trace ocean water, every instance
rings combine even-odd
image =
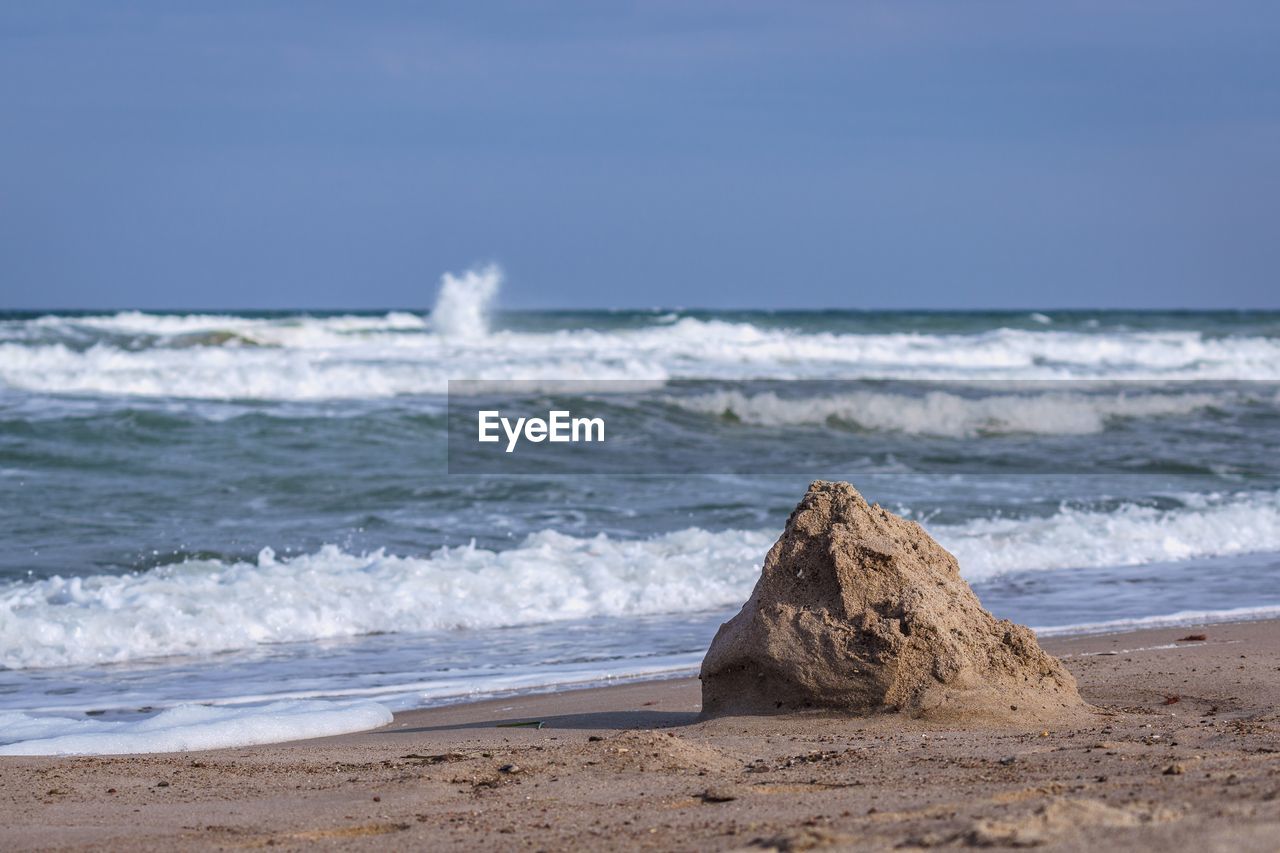
[[[11,751],[124,751],[244,743],[376,723],[382,712],[488,694],[693,671],[716,628],[749,594],[765,553],[812,475],[853,480],[868,498],[922,522],[957,558],[989,609],[1052,634],[1280,613],[1280,313],[492,312],[497,274],[484,270],[447,281],[436,310],[360,313],[0,313],[0,746]],[[504,476],[448,465],[446,383],[451,379],[536,380],[530,391],[575,409],[605,406],[611,431],[657,434],[674,464],[621,472],[569,469]],[[643,380],[644,395],[623,401],[552,389],[558,380]]]

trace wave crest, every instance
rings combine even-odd
[[[533,624],[586,617],[684,613],[736,606],[748,596],[775,531],[689,529],[642,540],[573,537],[550,531],[533,534],[511,550],[494,551],[468,546],[442,549],[423,557],[399,557],[379,551],[357,556],[330,545],[310,554],[281,558],[265,548],[254,561],[195,560],[128,575],[101,575],[14,583],[0,590],[0,665],[14,669],[116,662],[171,655],[205,654],[269,643],[348,637],[378,632],[422,632],[463,627],[479,628]],[[1185,496],[1181,507],[1164,510],[1130,503],[1109,511],[1065,507],[1046,517],[980,519],[956,525],[929,525],[930,533],[957,556],[966,579],[982,582],[1011,572],[1128,565],[1280,550],[1280,492],[1222,496]]]
[[[1063,392],[973,397],[935,390],[921,395],[868,391],[818,397],[788,398],[769,392],[750,394],[732,390],[667,400],[686,410],[735,419],[751,425],[776,427],[841,423],[865,430],[959,438],[1012,434],[1080,435],[1100,433],[1115,419],[1189,414],[1227,401],[1227,396],[1202,393],[1173,394],[1157,393],[1103,395]]]
[[[807,331],[719,319],[660,316],[627,328],[553,327],[542,330],[488,329],[487,310],[501,276],[493,267],[447,278],[431,320],[404,311],[378,316],[237,317],[230,315],[160,315],[131,312],[93,317],[52,316],[0,324],[0,385],[37,393],[282,400],[347,399],[445,393],[448,379],[797,379],[1280,379],[1280,339],[1262,336],[1213,337],[1196,331],[1099,331],[997,329],[971,333],[864,332]]]

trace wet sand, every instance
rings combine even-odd
[[[381,730],[289,744],[182,754],[89,758],[0,757],[0,849],[314,848],[575,850],[874,849],[981,846],[1092,849],[1277,850],[1280,840],[1280,622],[1269,621],[1046,640],[1046,650],[1063,658],[1095,711],[1064,727],[929,724],[889,715],[858,719],[816,715],[697,720],[700,692],[695,678],[492,700],[400,714]],[[510,728],[497,724],[541,720],[542,728]]]

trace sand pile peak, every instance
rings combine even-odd
[[[893,711],[932,718],[981,716],[1022,720],[1053,718],[1083,707],[1074,679],[1057,660],[1042,651],[1030,629],[989,615],[960,575],[957,561],[918,525],[869,503],[848,483],[816,481],[790,516],[783,534],[768,553],[760,579],[742,610],[719,630],[701,666],[704,715],[777,713],[809,709],[828,709],[854,713]]]

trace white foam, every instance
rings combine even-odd
[[[1083,510],[1066,506],[1051,516],[1040,518],[1005,518],[981,519],[958,525],[929,526],[930,533],[959,559],[964,576],[971,581],[985,580],[1016,571],[1043,570],[1132,565],[1280,550],[1280,494],[1256,493],[1234,498],[1210,495],[1183,495],[1185,506],[1167,510],[1127,503],[1110,512]]]
[[[1033,628],[1039,636],[1060,636],[1108,633],[1126,633],[1138,630],[1243,621],[1274,619],[1280,616],[1280,604],[1268,606],[1257,606],[1210,610],[1187,610],[1169,614],[1095,622]]]
[[[714,533],[693,529],[644,540],[569,537],[549,530],[529,536],[517,548],[496,552],[468,546],[442,549],[424,557],[400,557],[378,552],[358,556],[329,545],[312,554],[279,561],[268,548],[253,562],[192,561],[125,576],[99,575],[14,583],[0,590],[0,665],[15,668],[106,663],[177,654],[202,654],[269,643],[353,636],[382,631],[417,632],[451,628],[519,625],[600,615],[633,615],[685,612],[740,600],[772,539],[767,533],[738,531]]]
[[[0,755],[96,755],[194,751],[247,746],[337,735],[373,729],[390,723],[394,717],[384,705],[368,701],[342,702],[295,700],[250,707],[212,707],[200,705],[182,705],[138,721],[102,721],[88,718],[42,717],[19,712],[0,712],[0,737],[12,742],[0,747]]]
[[[953,437],[999,434],[1091,434],[1103,431],[1112,419],[1188,414],[1224,402],[1228,396],[1199,393],[1126,393],[1088,394],[1071,392],[1001,393],[978,397],[935,391],[919,395],[870,391],[795,399],[782,397],[771,391],[748,395],[738,391],[719,391],[701,395],[669,398],[669,402],[686,409],[718,416],[732,415],[744,423],[769,426],[786,426],[823,424],[834,421],[870,430]]]
[[[227,315],[167,316],[133,312],[95,317],[50,317],[8,326],[0,341],[0,385],[42,393],[287,400],[378,398],[412,394],[444,394],[449,378],[559,380],[707,378],[1280,379],[1280,339],[1257,336],[1212,337],[1193,331],[1101,332],[1001,329],[975,334],[879,334],[815,333],[685,317],[644,327],[605,331],[587,328],[541,332],[487,331],[485,315],[501,276],[496,270],[486,269],[446,279],[431,322],[407,312],[371,317],[244,318]],[[106,333],[147,336],[145,345],[124,345]]]
[[[433,328],[441,335],[452,338],[482,338],[488,331],[488,313],[500,287],[503,277],[501,269],[494,263],[483,267],[469,270],[459,277],[447,272],[442,277],[438,296],[431,314]]]
[[[423,632],[450,628],[515,626],[591,617],[695,612],[735,606],[748,596],[777,530],[712,532],[690,529],[642,540],[572,537],[549,531],[533,534],[512,550],[494,551],[467,546],[440,550],[425,556],[355,555],[329,545],[313,553],[280,560],[267,548],[253,561],[196,560],[125,576],[103,575],[16,582],[0,589],[0,664],[13,669],[120,662],[171,655],[197,655],[273,643],[355,636],[377,632]],[[1280,550],[1280,494],[1248,493],[1234,496],[1184,497],[1185,505],[1171,510],[1124,504],[1110,513],[1066,507],[1047,517],[982,519],[954,525],[929,525],[930,532],[959,558],[964,577],[977,582],[1011,572],[1128,565]]]

